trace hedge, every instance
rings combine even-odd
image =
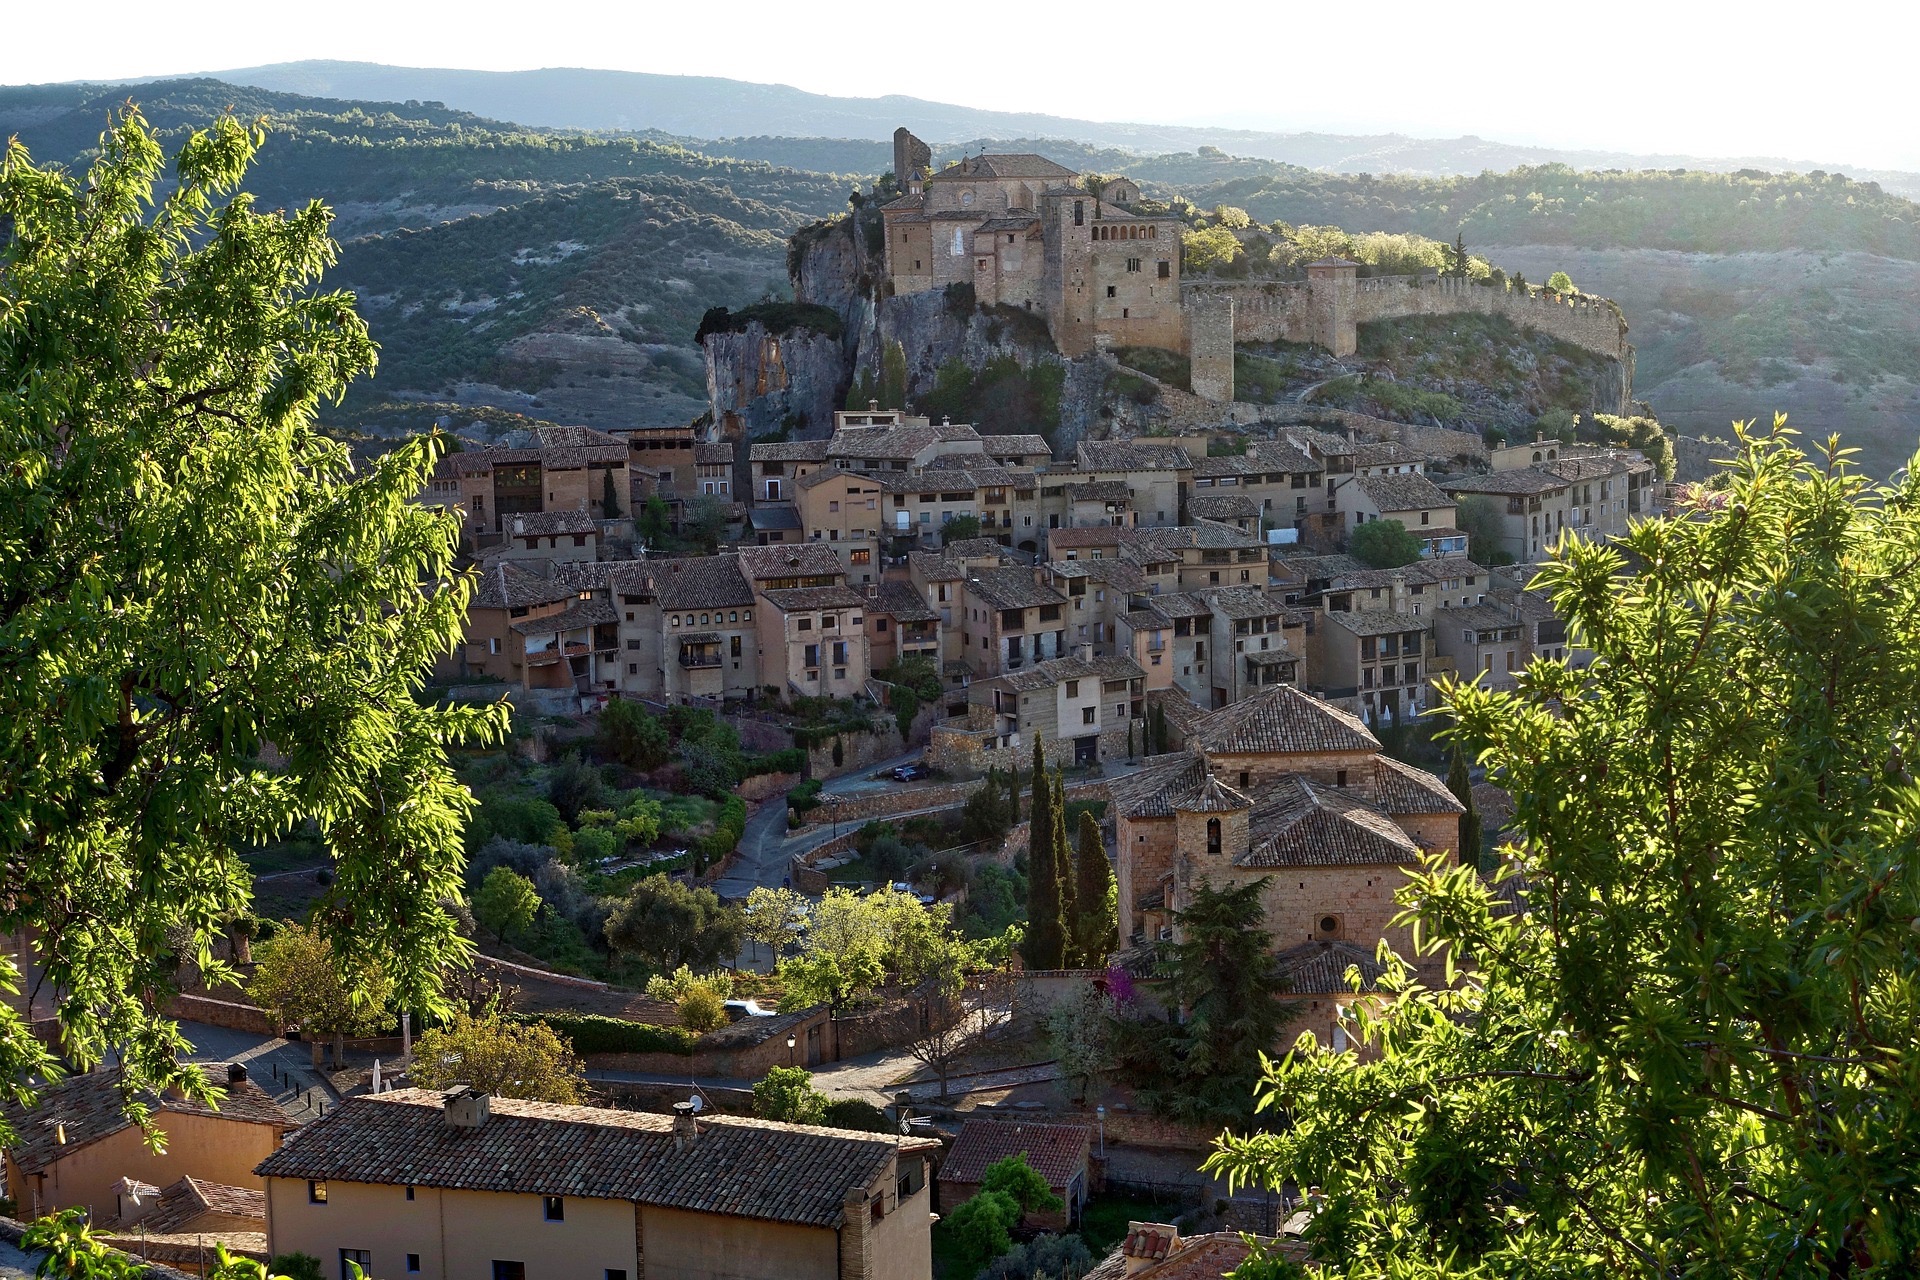
[[[570,1039],[576,1054],[661,1052],[683,1055],[692,1055],[695,1036],[683,1027],[663,1027],[600,1015],[557,1013],[515,1015],[516,1022],[543,1022],[556,1033]]]

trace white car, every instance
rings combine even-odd
[[[730,1021],[736,1021],[746,1017],[766,1017],[777,1016],[777,1011],[765,1009],[759,1006],[755,1000],[746,999],[744,1000],[728,1000],[724,1002],[723,1008]]]

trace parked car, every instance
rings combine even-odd
[[[896,781],[909,782],[929,777],[931,773],[930,768],[923,763],[915,763],[896,767],[893,771],[893,776]]]
[[[751,999],[729,1000],[724,1002],[723,1009],[730,1022],[735,1022],[748,1017],[768,1017],[777,1016],[777,1011],[765,1009],[758,1005],[756,1001]]]

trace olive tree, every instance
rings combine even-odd
[[[333,882],[312,916],[351,974],[383,971],[406,1008],[438,1009],[440,971],[466,947],[444,902],[459,897],[462,825],[472,800],[447,766],[445,747],[502,731],[501,710],[424,706],[416,697],[429,664],[458,640],[472,583],[455,569],[456,522],[415,502],[445,444],[426,436],[364,463],[316,427],[316,408],[374,365],[375,349],[350,297],[317,285],[336,255],[324,206],[264,211],[238,190],[265,132],[227,118],[186,138],[169,166],[156,133],[130,108],[113,121],[85,175],[36,165],[17,141],[0,158],[0,666],[0,930],[29,937],[44,991],[57,993],[62,1054],[82,1067],[115,1056],[129,1086],[209,1094],[165,1008],[176,960],[195,964],[212,982],[232,978],[212,954],[223,924],[250,909],[251,879],[236,851],[312,822],[332,854]],[[0,1090],[18,1097],[51,1064],[15,1007],[0,1004]],[[19,981],[12,960],[0,958],[0,985]]]

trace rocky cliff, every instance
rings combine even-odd
[[[796,438],[823,434],[831,428],[833,411],[841,405],[845,393],[847,361],[840,338],[808,329],[794,329],[774,334],[756,320],[738,332],[709,333],[703,340],[709,408],[723,438],[739,440],[787,432]]]

